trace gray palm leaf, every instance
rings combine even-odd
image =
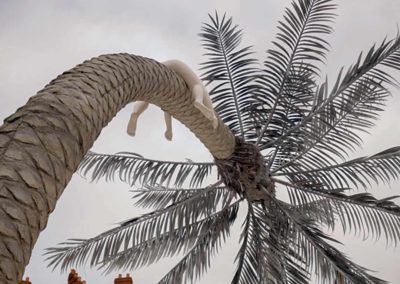
[[[379,116],[390,93],[390,87],[399,83],[387,72],[400,69],[400,36],[373,47],[349,68],[343,69],[329,88],[328,79],[321,80],[321,70],[329,45],[323,37],[330,33],[336,6],[332,0],[296,0],[285,12],[284,18],[279,24],[279,31],[263,67],[259,69],[250,47],[241,47],[242,31],[225,16],[210,16],[210,23],[204,24],[200,35],[208,60],[202,64],[203,75],[218,113],[236,136],[237,148],[232,158],[208,163],[154,161],[129,152],[113,155],[88,153],[80,168],[83,175],[90,175],[93,179],[118,177],[132,186],[140,186],[133,190],[136,206],[154,209],[151,213],[122,222],[119,226],[90,239],[73,239],[47,250],[49,266],[64,268],[86,263],[109,271],[122,268],[134,269],[153,263],[161,258],[184,254],[182,259],[161,279],[160,283],[188,283],[200,278],[211,264],[212,258],[220,249],[238,215],[240,203],[247,211],[240,240],[240,247],[236,259],[237,267],[231,283],[309,283],[312,275],[316,275],[321,283],[334,283],[338,279],[344,283],[386,283],[370,274],[368,270],[353,262],[336,248],[337,243],[322,228],[333,230],[338,224],[347,233],[354,232],[365,238],[384,239],[392,245],[400,242],[400,207],[393,201],[394,197],[378,199],[367,193],[351,192],[357,188],[370,189],[372,185],[391,182],[400,176],[400,147],[393,147],[371,156],[348,160],[349,153],[363,143],[360,134],[369,130]],[[275,193],[277,186],[288,193],[288,200],[279,200]],[[218,172],[218,181],[211,185],[205,183],[212,171]]]

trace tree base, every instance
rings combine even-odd
[[[269,200],[275,193],[275,186],[265,165],[264,159],[260,152],[259,148],[254,144],[247,142],[237,136],[235,142],[236,142],[235,149],[232,155],[229,159],[214,159],[218,168],[218,172],[228,189],[235,191],[235,192],[253,202],[256,201]]]

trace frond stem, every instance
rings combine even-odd
[[[230,67],[227,62],[228,62],[227,56],[224,43],[221,39],[221,33],[219,29],[218,30],[218,38],[220,42],[221,48],[223,54],[225,67],[227,71],[228,76],[231,87],[233,100],[234,100],[235,106],[237,113],[240,130],[240,135],[243,139],[244,137],[244,129],[240,111],[239,104],[237,99],[236,88],[233,81],[232,74]]]
[[[120,158],[118,157],[125,158],[129,158],[138,160],[143,161],[161,163],[166,163],[176,165],[196,165],[200,166],[204,165],[215,166],[215,163],[211,162],[196,162],[188,161],[184,162],[172,161],[165,161],[146,158],[140,155],[134,154],[136,153],[124,152],[119,152],[115,154],[117,155],[105,154],[100,154],[96,152],[90,151],[88,151],[87,156],[96,157],[115,157]]]

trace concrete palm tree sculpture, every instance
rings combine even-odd
[[[133,269],[153,263],[161,258],[184,253],[183,258],[161,279],[159,283],[187,283],[201,276],[209,266],[211,258],[219,249],[236,218],[241,204],[247,209],[237,256],[237,267],[231,283],[308,283],[313,272],[322,282],[367,283],[384,283],[350,260],[332,245],[333,240],[321,228],[334,228],[339,223],[348,234],[350,228],[364,236],[384,237],[388,242],[396,244],[400,239],[400,208],[388,197],[380,201],[367,193],[353,193],[352,188],[369,187],[370,181],[387,182],[398,177],[400,172],[400,147],[391,148],[372,156],[346,160],[346,154],[362,143],[359,134],[372,126],[388,96],[390,86],[398,82],[387,73],[390,69],[400,69],[400,36],[376,45],[350,67],[341,72],[329,89],[327,80],[320,80],[319,66],[329,47],[323,36],[332,31],[330,24],[333,20],[335,6],[332,0],[298,0],[286,11],[276,41],[260,71],[249,47],[240,48],[241,32],[228,18],[210,17],[211,22],[203,26],[201,35],[209,60],[202,65],[206,82],[218,116],[216,123],[200,111],[190,88],[180,76],[166,66],[149,59],[126,54],[106,55],[89,60],[60,75],[6,120],[0,131],[0,253],[0,283],[15,283],[22,275],[39,232],[45,228],[48,216],[73,173],[80,164],[80,171],[96,179],[116,175],[132,185],[141,185],[136,191],[137,205],[155,210],[151,213],[123,222],[115,228],[89,239],[68,241],[48,250],[49,266],[66,268],[87,262],[107,271],[124,268]],[[173,162],[150,160],[133,153],[110,155],[87,152],[102,129],[121,108],[131,101],[141,101],[158,105],[166,112],[183,123],[203,142],[215,159],[213,163]],[[218,171],[218,181],[206,185],[205,178],[213,171]],[[279,199],[276,190],[287,192],[288,200]]]

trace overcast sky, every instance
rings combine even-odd
[[[126,52],[150,57],[161,61],[174,58],[180,59],[196,69],[203,53],[197,36],[202,22],[207,21],[207,13],[226,12],[245,30],[244,44],[256,46],[257,56],[262,62],[265,58],[264,54],[276,32],[276,24],[291,1],[274,0],[220,1],[216,0],[190,1],[146,1],[130,0],[56,1],[0,0],[0,119],[4,118],[12,113],[47,83],[61,73],[86,59],[106,53]],[[79,238],[91,237],[111,227],[117,222],[141,213],[133,207],[129,187],[121,183],[102,183],[92,184],[76,174],[58,202],[56,209],[50,217],[47,228],[40,236],[25,274],[31,277],[33,284],[50,283],[65,283],[66,275],[46,268],[43,255],[44,249],[72,237]],[[392,38],[397,32],[396,26],[400,21],[400,0],[340,0],[335,34],[330,37],[332,51],[328,59],[328,73],[332,75],[343,65],[349,65],[355,61],[359,52],[382,40],[387,35]],[[211,156],[190,132],[175,122],[173,142],[163,140],[164,125],[161,111],[153,107],[141,117],[135,139],[127,136],[125,132],[132,106],[129,105],[106,127],[93,147],[94,151],[109,153],[121,151],[133,151],[151,158],[181,160],[188,158],[198,161],[210,161]],[[385,242],[362,241],[352,236],[342,237],[339,231],[335,235],[347,245],[343,248],[350,257],[364,266],[377,271],[377,275],[393,283],[400,283],[400,248],[385,248]],[[370,136],[365,137],[365,147],[356,154],[368,155],[395,145],[400,145],[400,130],[398,126],[400,106],[400,89],[388,103],[388,109]],[[233,260],[238,248],[237,233],[241,227],[239,221],[231,239],[220,256],[216,258],[209,273],[200,283],[230,283],[235,266]],[[174,263],[168,259],[154,266],[131,272],[136,284],[155,283]],[[111,284],[115,275],[102,276],[100,272],[89,268],[77,269],[88,284]],[[399,182],[387,187],[376,187],[374,191],[379,197],[400,194]]]

